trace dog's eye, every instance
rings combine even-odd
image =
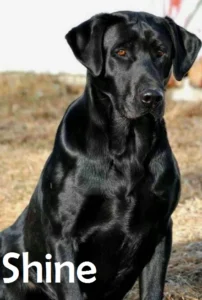
[[[157,53],[157,57],[161,57],[166,53],[161,50],[158,50]]]
[[[121,49],[117,51],[117,54],[120,56],[124,56],[128,53],[127,52],[125,49]]]

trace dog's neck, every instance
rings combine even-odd
[[[142,156],[143,160],[144,155],[150,151],[156,137],[156,133],[159,127],[163,123],[156,120],[150,115],[140,117],[138,120],[134,120],[128,119],[120,114],[120,112],[112,105],[110,100],[108,96],[102,92],[89,80],[87,83],[86,88],[84,94],[84,98],[86,102],[86,106],[88,110],[88,115],[90,119],[91,128],[95,127],[100,129],[107,138],[108,142],[109,151],[115,155],[120,156],[125,153],[130,142],[133,140],[133,144],[135,148],[136,155]],[[138,155],[137,150],[139,153]]]

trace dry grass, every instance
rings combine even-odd
[[[56,76],[47,75],[21,74],[5,74],[0,76],[0,179],[0,228],[4,228],[12,223],[27,204],[35,186],[45,161],[51,150],[57,126],[66,108],[75,96],[69,94],[70,88],[58,80]],[[202,103],[173,103],[169,101],[167,107],[166,119],[171,144],[180,166],[183,184],[181,201],[174,215],[174,243],[172,256],[169,267],[165,295],[165,300],[197,300],[202,299],[202,133]],[[128,299],[133,300],[138,299],[136,287],[130,294]]]

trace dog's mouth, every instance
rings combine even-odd
[[[161,119],[163,117],[165,110],[165,102],[164,100],[152,106],[151,107],[149,113],[156,119]]]

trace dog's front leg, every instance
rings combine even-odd
[[[172,221],[170,221],[163,237],[159,243],[156,247],[154,254],[149,262],[144,268],[139,279],[140,285],[140,300],[162,300],[163,298],[164,285],[165,281],[167,267],[169,260],[171,251],[172,243]]]
[[[84,300],[84,298],[80,289],[79,283],[78,279],[76,275],[76,270],[74,276],[74,281],[72,284],[70,281],[69,271],[67,267],[63,267],[61,270],[61,281],[60,283],[56,283],[57,296],[59,300]],[[67,244],[66,240],[62,241],[56,245],[56,255],[57,261],[62,263],[65,261],[72,262],[76,269],[76,266],[75,255],[73,247],[73,242],[69,240]]]

